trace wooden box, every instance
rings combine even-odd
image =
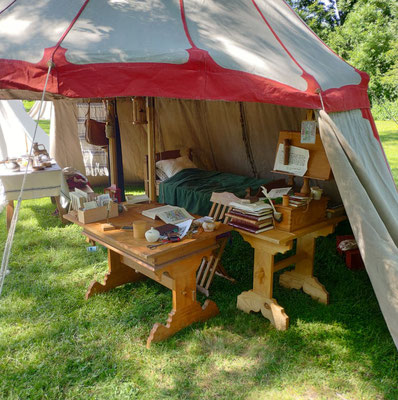
[[[341,236],[336,236],[336,247],[339,254],[345,259],[345,263],[347,267],[351,270],[364,270],[365,266],[358,248],[356,249],[348,250],[344,251],[339,248],[340,243],[345,240],[355,240],[354,235],[345,235]]]
[[[80,223],[86,224],[98,221],[107,219],[107,206],[99,207],[87,210],[78,210],[78,219]],[[118,217],[118,204],[111,201],[111,206],[109,212],[109,218]]]
[[[297,207],[277,205],[275,207],[277,211],[282,213],[283,217],[281,222],[275,222],[275,228],[285,231],[292,232],[305,227],[322,221],[326,219],[326,212],[327,204],[329,199],[327,197],[323,197],[319,200],[313,200],[310,202],[307,211],[307,206],[303,206]]]

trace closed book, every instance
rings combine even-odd
[[[269,218],[265,220],[258,221],[252,220],[246,218],[234,216],[230,215],[230,216],[234,222],[243,224],[247,224],[249,226],[257,227],[261,227],[266,226],[272,223],[272,216]]]
[[[259,220],[268,218],[271,214],[272,216],[272,210],[268,211],[269,210],[259,213],[253,213],[235,209],[232,209],[229,213],[234,215],[246,217],[250,219],[252,219]]]
[[[266,214],[268,215],[258,217],[244,214],[238,213],[231,211],[225,214],[225,215],[231,218],[236,219],[241,219],[242,221],[246,221],[249,223],[256,223],[268,220],[268,219],[272,219],[272,214]]]
[[[239,229],[241,229],[248,232],[256,234],[259,233],[272,229],[273,229],[273,225],[271,224],[265,227],[259,229],[248,226],[244,224],[237,223],[232,221],[229,221],[228,223],[229,225]]]

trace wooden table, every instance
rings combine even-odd
[[[296,268],[281,275],[279,282],[283,287],[298,289],[302,289],[314,299],[328,305],[329,295],[325,288],[313,275],[313,269],[315,246],[315,239],[320,236],[325,236],[333,232],[336,225],[347,217],[336,217],[312,225],[294,232],[287,232],[275,229],[258,234],[253,234],[242,230],[236,229],[255,250],[254,262],[253,289],[240,294],[237,299],[237,307],[247,313],[251,311],[260,312],[279,330],[287,330],[289,323],[289,317],[273,297],[273,273],[294,264]],[[275,263],[274,258],[277,253],[284,253],[292,249],[295,238],[297,240],[296,255]]]
[[[108,259],[109,271],[106,275],[103,285],[96,281],[92,282],[86,294],[86,299],[95,294],[105,292],[111,289],[129,282],[134,282],[148,277],[160,283],[172,291],[172,308],[166,325],[156,323],[153,327],[147,340],[147,348],[153,342],[157,342],[165,339],[187,326],[198,321],[204,321],[218,314],[218,307],[212,300],[206,300],[202,307],[196,299],[196,272],[203,257],[209,257],[218,246],[216,237],[232,230],[232,227],[223,224],[214,232],[203,232],[191,238],[185,238],[179,242],[166,244],[151,250],[146,247],[149,243],[144,239],[134,239],[132,232],[122,230],[102,231],[101,226],[104,221],[84,225],[78,222],[75,214],[69,213],[64,218],[83,227],[83,234],[89,239],[97,242],[108,248]],[[148,222],[148,229],[152,226],[159,226],[165,223],[145,217],[140,213],[145,209],[160,206],[156,204],[140,204],[130,207],[118,217],[109,220],[117,226],[129,225],[134,221],[143,220]]]

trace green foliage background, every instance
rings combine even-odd
[[[371,100],[373,104],[378,100],[384,102],[391,102],[398,98],[398,1],[394,0],[333,0],[329,1],[319,0],[315,1],[307,0],[288,0],[294,9],[322,40],[353,66],[368,73],[370,77],[369,87]]]

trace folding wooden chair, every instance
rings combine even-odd
[[[233,282],[236,280],[230,277],[220,262],[220,260],[228,240],[229,236],[226,237],[219,237],[217,240],[219,244],[219,248],[214,251],[212,256],[208,259],[205,256],[202,260],[198,270],[196,280],[197,290],[209,297],[209,288],[216,274]],[[212,204],[209,216],[213,218],[215,222],[227,223],[230,218],[224,215],[233,208],[229,206],[229,202],[241,200],[233,194],[228,192],[218,193],[213,192],[210,200]]]

